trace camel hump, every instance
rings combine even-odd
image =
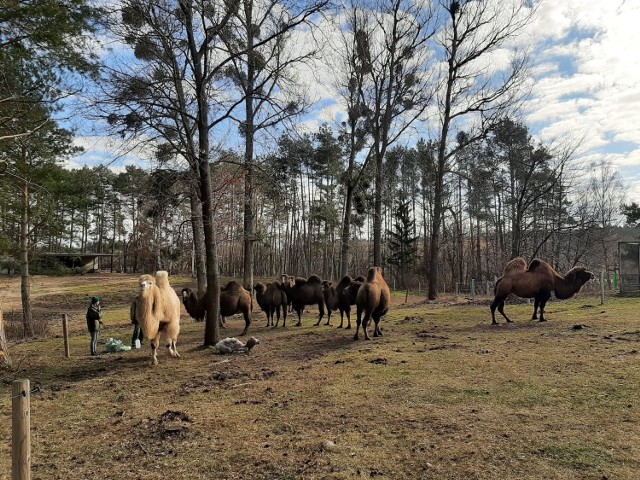
[[[243,288],[241,284],[234,280],[233,280],[229,282],[228,282],[226,286],[220,290],[229,293],[237,293],[244,289]]]
[[[374,280],[378,277],[376,276],[381,275],[381,268],[376,266],[375,266],[368,269],[366,281],[369,282],[375,281]]]
[[[321,284],[322,282],[321,278],[317,275],[312,275],[308,277],[307,282],[307,283],[314,284]]]
[[[169,276],[167,271],[157,271],[155,275],[156,283],[160,288],[164,288],[169,287],[169,281],[168,276]]]
[[[503,275],[507,275],[511,273],[518,272],[523,272],[527,270],[527,265],[525,260],[521,257],[517,257],[509,261],[505,266]]]
[[[306,284],[307,283],[307,279],[302,277],[296,277],[294,281],[293,286],[302,286]]]
[[[528,268],[529,271],[534,271],[546,265],[546,262],[543,261],[537,258],[535,258],[529,263]]]
[[[359,275],[353,280],[356,282],[365,282],[366,280],[366,279],[363,275]]]
[[[254,285],[254,290],[259,290],[263,291],[266,290],[267,287],[266,286],[264,283],[259,282]]]
[[[353,281],[351,277],[352,276],[346,275],[345,276],[344,275],[336,286],[336,290],[342,289],[347,287]]]

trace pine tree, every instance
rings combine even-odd
[[[395,220],[393,230],[388,231],[390,253],[387,262],[397,268],[402,285],[406,288],[405,274],[408,267],[417,261],[417,244],[419,237],[414,235],[415,220],[410,216],[410,200],[404,200],[398,199],[395,210]],[[408,287],[407,289],[407,298],[408,296]]]

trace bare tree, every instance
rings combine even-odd
[[[243,234],[244,250],[243,284],[253,286],[254,203],[253,181],[254,177],[254,145],[256,136],[260,131],[274,127],[304,111],[308,103],[304,92],[299,88],[293,71],[296,65],[311,59],[317,53],[314,48],[305,49],[299,45],[294,47],[291,41],[293,29],[304,23],[310,24],[312,17],[322,11],[328,4],[328,0],[320,0],[309,2],[274,0],[242,0],[242,4],[222,37],[231,60],[226,73],[233,81],[244,103],[244,111],[232,114],[232,118],[238,123],[245,140],[244,171],[244,230]]]
[[[534,13],[529,2],[524,0],[494,1],[478,1],[438,0],[439,12],[443,14],[441,31],[438,32],[438,52],[441,56],[437,98],[438,114],[438,143],[428,271],[428,299],[436,299],[438,290],[438,266],[442,218],[444,211],[444,179],[449,167],[449,160],[463,144],[455,143],[455,129],[464,122],[474,127],[465,129],[468,133],[467,142],[473,142],[484,135],[488,127],[511,113],[521,100],[526,78],[527,55],[514,49],[509,63],[501,65],[497,61],[497,53],[511,47],[510,43],[530,22]]]
[[[261,78],[258,74],[262,49],[279,48],[278,38],[306,21],[311,12],[307,10],[291,11],[281,2],[261,3],[261,7],[274,12],[277,28],[261,30],[261,25],[254,23],[252,9],[256,5],[248,0],[155,0],[151,2],[139,0],[125,0],[119,11],[123,22],[116,22],[112,30],[116,36],[132,47],[137,61],[127,58],[108,70],[109,89],[107,95],[112,110],[108,118],[111,124],[125,134],[142,141],[162,142],[170,147],[177,156],[186,160],[198,183],[199,201],[201,205],[206,253],[207,304],[207,320],[205,328],[205,345],[213,344],[219,340],[218,326],[219,278],[215,231],[215,204],[212,192],[210,135],[226,121],[235,118],[234,113],[241,105],[247,106],[247,95],[269,94],[259,89],[276,83],[273,77]],[[239,73],[244,71],[243,61],[253,69],[251,84]],[[234,34],[241,31],[242,23],[239,19],[245,19],[244,36]],[[239,83],[244,86],[239,96],[234,94]],[[256,106],[251,99],[248,110],[255,111]],[[252,146],[246,158],[253,157]],[[252,124],[245,131],[255,131]],[[248,120],[253,122],[254,118],[250,113]]]
[[[371,147],[367,157],[375,162],[374,245],[374,265],[382,266],[382,235],[383,159],[388,149],[425,111],[431,98],[429,71],[431,66],[429,49],[429,42],[435,31],[432,13],[422,2],[401,0],[379,0],[372,5],[368,2],[350,7],[348,28],[353,39],[351,47],[345,50],[349,76],[347,86],[350,121],[352,136],[357,132],[354,122],[364,114],[368,131],[371,137]],[[359,102],[352,98],[352,90],[358,88]],[[343,243],[345,233],[343,228]]]

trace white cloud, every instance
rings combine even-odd
[[[582,161],[596,157],[610,160],[614,166],[640,172],[640,108],[640,65],[629,56],[629,47],[640,43],[640,3],[621,0],[604,2],[599,0],[544,0],[540,5],[537,19],[529,31],[537,33],[538,48],[533,73],[536,78],[531,99],[527,104],[527,121],[540,127],[538,133],[542,139],[564,137],[581,138]],[[635,187],[631,191],[639,193]]]

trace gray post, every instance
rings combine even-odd
[[[19,379],[12,382],[12,480],[30,480],[30,475],[31,454],[30,447],[30,383],[28,379]]]
[[[63,314],[62,317],[63,334],[64,342],[65,357],[68,358],[70,357],[70,351],[68,331],[68,318],[67,314]]]
[[[475,279],[471,279],[471,296],[472,300],[475,300]]]
[[[601,305],[604,305],[605,303],[605,292],[604,275],[604,271],[601,271],[600,276],[601,296]]]

